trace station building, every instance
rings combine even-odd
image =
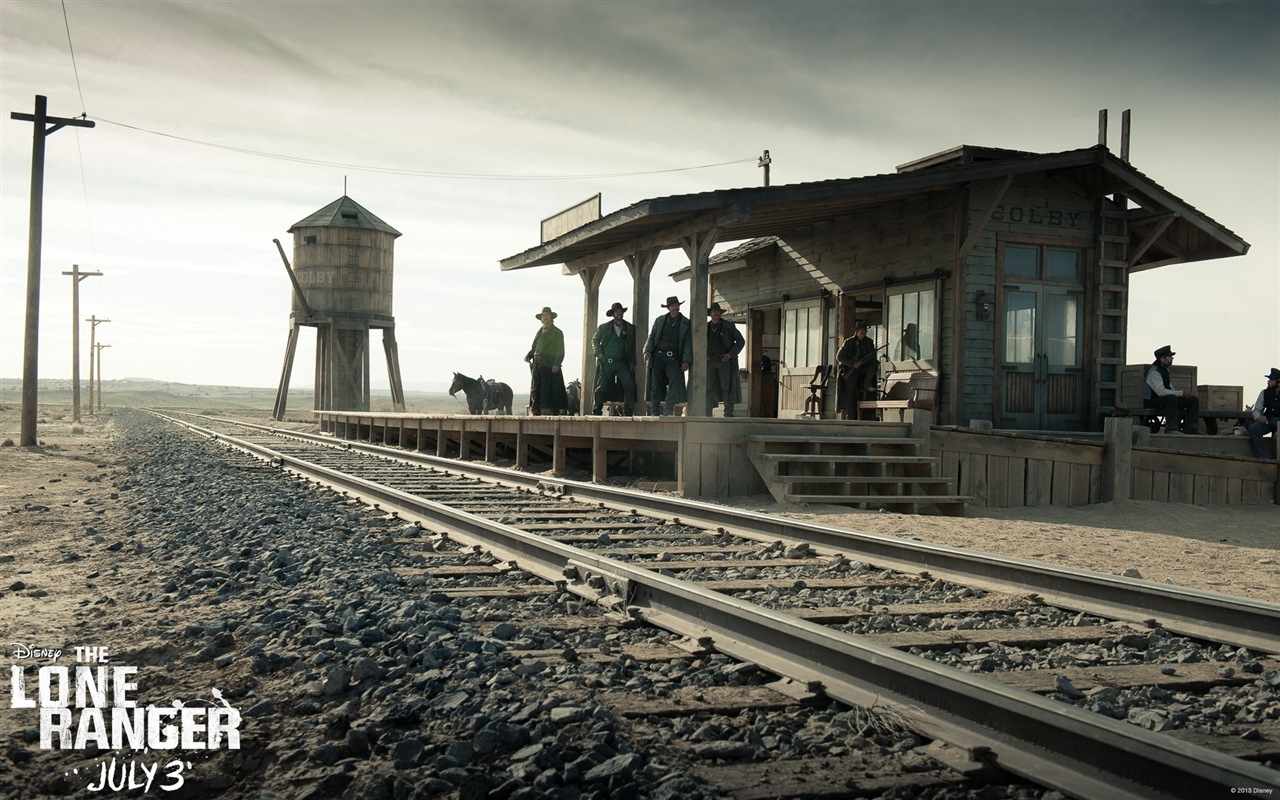
[[[1130,349],[1127,324],[1130,274],[1174,264],[1244,255],[1249,243],[1100,145],[1066,152],[1037,153],[964,145],[904,164],[889,174],[654,198],[544,234],[543,244],[500,261],[502,270],[558,265],[584,283],[584,342],[601,320],[598,287],[609,265],[624,261],[633,278],[632,315],[642,343],[659,304],[650,297],[649,278],[659,251],[682,247],[690,265],[675,276],[689,281],[685,313],[698,325],[712,300],[744,326],[743,395],[749,417],[794,417],[803,410],[816,367],[833,364],[837,348],[863,319],[880,349],[881,371],[930,370],[939,376],[934,424],[960,425],[987,419],[998,429],[1095,432],[1122,403],[1122,378]],[[702,397],[705,337],[694,336],[695,364],[689,375],[689,397]],[[583,385],[591,387],[594,365],[589,352],[583,354]],[[824,415],[834,415],[835,391],[824,396]],[[1135,343],[1133,360],[1147,362],[1145,343]],[[688,415],[700,415],[702,403],[689,403]],[[740,243],[713,256],[716,244]]]

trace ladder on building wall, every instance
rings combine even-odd
[[[1120,400],[1120,379],[1126,357],[1129,271],[1128,258],[1128,228],[1126,202],[1122,197],[1115,201],[1103,196],[1098,203],[1096,252],[1099,271],[1095,301],[1098,350],[1094,365],[1093,384],[1095,388],[1091,404],[1100,418],[1114,412]]]

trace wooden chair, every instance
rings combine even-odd
[[[813,377],[807,387],[811,395],[805,399],[805,410],[800,416],[804,418],[821,419],[825,400],[825,391],[835,371],[832,365],[819,365],[816,369]]]

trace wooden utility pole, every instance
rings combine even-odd
[[[762,155],[758,161],[758,167],[763,168],[764,172],[764,187],[770,187],[770,171],[771,159],[769,150],[764,150]]]
[[[80,281],[91,276],[101,276],[102,272],[79,272],[78,265],[74,265],[71,272],[64,271],[62,275],[68,275],[72,277],[73,302],[72,313],[73,351],[72,359],[73,401],[73,422],[81,422],[80,385],[79,358],[79,313],[78,290]]]
[[[112,346],[108,344],[95,344],[97,367],[97,399],[98,409],[102,411],[103,405],[102,390],[101,383],[102,379],[101,356],[101,350]]]
[[[94,413],[95,406],[94,399],[95,372],[94,367],[96,351],[95,346],[96,326],[101,323],[110,322],[110,319],[98,319],[95,315],[84,320],[91,323],[90,364],[89,387],[90,391],[89,398],[89,411],[91,415]]]
[[[11,112],[11,119],[33,122],[33,132],[27,284],[20,447],[37,445],[38,357],[39,304],[42,227],[42,206],[45,140],[48,135],[66,126],[93,128],[96,123],[86,120],[51,117],[47,116],[47,98],[37,94],[33,114]]]

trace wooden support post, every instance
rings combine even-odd
[[[80,272],[78,266],[73,264],[72,271],[61,273],[72,277],[72,388],[73,422],[81,422],[81,416],[79,356],[79,282],[85,278],[93,276],[101,276],[102,272]]]
[[[90,371],[89,376],[89,412],[92,416],[95,410],[95,358],[97,351],[95,345],[97,325],[104,322],[110,322],[110,319],[97,319],[95,315],[85,320],[91,323],[91,336],[89,352]]]
[[[444,458],[447,454],[447,434],[442,420],[437,426],[436,453],[436,457]]]
[[[707,343],[706,324],[709,301],[709,257],[721,230],[717,227],[694,233],[682,239],[681,244],[690,261],[691,277],[687,316],[691,322],[693,361],[686,376],[687,400],[686,417],[706,417],[707,366],[706,361]]]
[[[94,357],[96,361],[96,372],[97,390],[96,394],[97,408],[100,410],[104,408],[102,388],[102,377],[101,350],[112,346],[108,344],[97,343],[95,346],[96,355]]]
[[[552,437],[552,472],[556,475],[562,475],[565,471],[567,467],[567,449],[563,443],[563,438],[558,427]]]
[[[661,251],[657,248],[637,251],[634,255],[625,256],[624,260],[633,279],[633,291],[630,311],[633,323],[636,329],[635,356],[636,372],[635,378],[636,394],[636,413],[644,415],[648,398],[648,373],[643,357],[643,349],[648,337],[650,320],[654,317],[654,310],[651,305],[650,278],[652,270]]]
[[[591,344],[596,330],[600,323],[599,303],[599,289],[609,265],[604,264],[596,267],[585,268],[578,273],[585,287],[583,326],[583,350],[581,364],[581,380],[580,399],[578,416],[587,416],[594,403],[595,371],[595,359]]]
[[[405,409],[404,393],[398,358],[398,346],[395,336],[394,327],[383,328],[383,343],[390,386],[391,395],[394,411],[403,413]],[[366,393],[370,390],[366,374]]]
[[[1133,421],[1126,417],[1109,417],[1104,420],[1104,442],[1102,478],[1102,502],[1131,499],[1132,473]]]
[[[1272,433],[1272,451],[1274,455],[1274,461],[1276,468],[1276,480],[1275,480],[1273,501],[1280,506],[1280,427]]]
[[[30,192],[26,306],[24,334],[22,399],[19,446],[35,446],[37,442],[38,367],[39,301],[42,237],[45,140],[48,135],[66,126],[93,128],[96,123],[82,119],[70,119],[47,116],[47,97],[36,94],[33,114],[12,112],[11,119],[33,122],[33,136]]]
[[[910,436],[917,441],[917,455],[926,456],[930,453],[930,433],[932,422],[932,414],[926,409],[907,409],[902,412],[904,419],[909,425]]]
[[[485,433],[484,448],[484,460],[489,463],[493,463],[496,458],[496,452],[495,435],[493,431],[493,422],[490,418],[486,417],[484,435]]]
[[[517,470],[526,470],[528,466],[528,442],[527,435],[525,431],[525,421],[517,421],[515,466]]]
[[[286,412],[289,387],[299,332],[299,326],[296,320],[291,317],[284,362],[273,411],[273,420],[282,421]]]
[[[601,434],[601,423],[597,423],[593,426],[592,447],[592,481],[598,483],[604,483],[607,477],[607,451],[603,445]]]

